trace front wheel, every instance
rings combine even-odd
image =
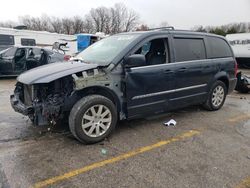
[[[206,101],[203,105],[204,108],[211,111],[219,110],[223,105],[224,104],[227,92],[227,89],[225,85],[222,81],[217,80],[212,86],[210,91],[208,95],[208,97]]]
[[[79,141],[89,144],[98,142],[109,136],[116,125],[117,121],[117,111],[115,106],[113,102],[107,98],[100,95],[91,95],[83,98],[76,103],[73,107],[70,113],[69,120],[69,126],[72,133]]]

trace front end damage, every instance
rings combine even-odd
[[[70,77],[66,77],[61,79],[60,79],[47,84],[40,84],[28,85],[18,82],[15,89],[14,94],[10,96],[11,105],[15,111],[20,113],[26,116],[28,116],[35,125],[42,125],[55,124],[58,120],[62,118],[63,114],[65,101],[71,94],[73,90],[73,79]]]
[[[17,84],[13,95],[10,96],[11,105],[15,111],[29,117],[35,125],[53,125],[68,115],[70,111],[73,106],[79,99],[88,94],[82,89],[88,88],[92,88],[97,86],[102,87],[109,88],[116,92],[116,95],[122,97],[122,93],[120,89],[120,81],[119,76],[115,77],[108,74],[102,69],[95,68],[72,74],[48,83],[26,84],[19,82]]]

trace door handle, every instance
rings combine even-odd
[[[183,67],[179,69],[178,68],[177,72],[184,72],[188,69],[185,67]]]

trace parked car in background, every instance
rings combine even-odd
[[[54,51],[41,48],[28,46],[27,47],[21,46],[23,47],[11,47],[2,51],[0,51],[0,76],[13,76],[18,75],[23,72],[25,71],[39,66],[64,60],[65,55],[55,52]]]
[[[84,50],[75,57],[77,61],[68,63],[55,63],[25,72],[18,77],[15,92],[10,97],[11,104],[15,111],[28,116],[35,125],[55,124],[65,117],[69,119],[69,126],[72,133],[79,141],[86,143],[94,143],[100,141],[109,136],[119,120],[138,118],[197,104],[203,105],[208,110],[214,111],[220,109],[223,105],[227,95],[234,90],[236,83],[237,64],[231,47],[224,37],[210,34],[164,28],[143,32],[132,32],[113,35],[95,43]]]
[[[21,29],[5,28],[0,27],[0,51],[8,48],[14,46],[36,46],[41,47],[45,49],[53,49],[57,51],[66,55],[74,56],[95,42],[100,40],[105,37],[105,33],[98,32],[95,34],[85,33],[81,33],[74,35],[70,35],[55,33],[44,31],[34,31],[25,29]]]
[[[72,55],[78,52],[77,47],[77,43],[76,36],[74,35],[70,35],[55,33],[53,33],[45,31],[34,31],[25,29],[21,29],[5,28],[0,27],[0,50],[6,48],[14,46],[35,46],[51,50],[55,42],[56,43],[62,44],[60,43],[66,43],[68,44],[64,47],[63,52],[67,55]]]

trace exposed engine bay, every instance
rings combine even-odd
[[[117,96],[122,96],[120,81],[117,77],[115,79],[110,76],[103,71],[103,69],[90,69],[84,71],[68,75],[50,82],[46,83],[37,83],[31,84],[27,83],[17,82],[15,92],[14,90],[14,95],[11,95],[11,103],[14,110],[27,116],[28,116],[34,125],[55,125],[59,121],[68,116],[69,112],[77,101],[88,94],[101,92],[103,96],[112,97],[110,93],[103,90],[99,92],[96,86],[104,88],[112,88],[112,90],[116,92]],[[126,116],[121,112],[121,119]]]
[[[28,85],[18,82],[16,86],[15,92],[19,97],[20,101],[26,106],[30,107],[31,110],[27,111],[27,114],[32,121],[36,125],[45,125],[49,123],[54,124],[58,119],[62,118],[65,106],[65,101],[68,101],[72,93],[74,85],[73,79],[71,76],[67,76],[47,84],[40,84]]]

